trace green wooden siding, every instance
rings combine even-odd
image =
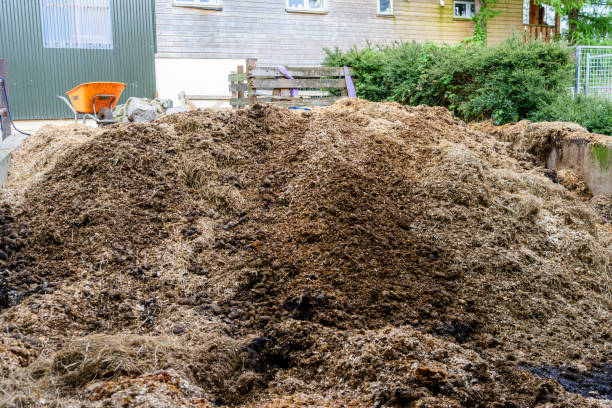
[[[15,119],[40,119],[73,117],[68,107],[54,96],[64,93],[81,83],[96,81],[113,81],[126,83],[127,87],[118,103],[123,103],[128,97],[135,96],[151,98],[155,93],[155,67],[154,63],[155,45],[154,6],[152,0],[112,0],[113,38],[113,50],[43,48],[40,0],[0,0],[0,58],[8,59],[9,84],[11,109]]]

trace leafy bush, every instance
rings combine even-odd
[[[434,106],[446,106],[455,114],[467,120],[482,120],[492,118],[500,124],[527,118],[542,107],[550,105],[572,82],[572,68],[569,49],[563,44],[545,44],[538,41],[524,42],[516,36],[495,47],[485,47],[478,44],[463,43],[457,46],[440,46],[429,43],[397,43],[388,47],[370,47],[359,50],[354,48],[345,52],[338,50],[326,50],[325,64],[331,66],[352,66],[357,74],[356,90],[359,97],[375,101],[394,101],[411,105],[424,104]]]
[[[612,101],[591,97],[579,96],[575,98],[565,95],[560,95],[553,103],[541,107],[539,111],[530,116],[530,120],[541,121],[566,121],[579,123],[591,132],[612,135]]]
[[[356,91],[359,97],[373,101],[380,101],[385,100],[390,91],[384,78],[384,73],[388,65],[386,52],[382,49],[376,50],[370,47],[360,50],[353,48],[345,53],[337,49],[335,51],[325,50],[327,56],[325,62],[330,66],[350,66],[359,72],[359,80],[355,84]]]

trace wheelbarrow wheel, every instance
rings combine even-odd
[[[108,122],[113,120],[113,116],[112,111],[108,108],[104,108],[100,109],[96,116],[101,123]]]

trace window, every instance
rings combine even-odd
[[[377,14],[382,15],[393,15],[393,0],[378,0],[378,9]]]
[[[174,0],[174,5],[177,6],[198,7],[199,8],[220,9],[221,5],[221,0]]]
[[[287,0],[287,11],[297,11],[316,12],[320,12],[324,11],[324,0]]]
[[[454,18],[464,18],[468,19],[472,18],[475,14],[475,5],[474,1],[454,1]]]
[[[43,45],[46,48],[72,48],[95,49],[113,49],[112,21],[110,0],[40,0],[41,10]]]

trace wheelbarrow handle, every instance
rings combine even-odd
[[[75,124],[78,120],[78,115],[76,111],[70,102],[66,97],[60,95],[56,95],[57,98],[65,102],[73,113],[74,114],[75,122]]]

